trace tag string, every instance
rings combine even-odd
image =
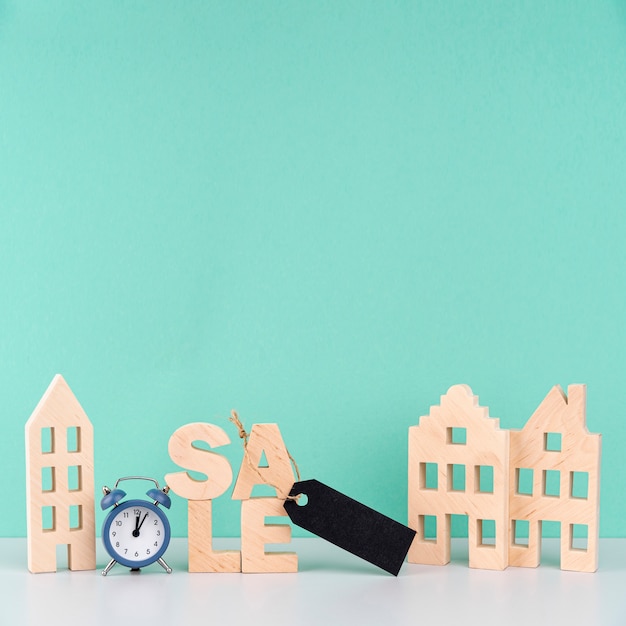
[[[251,460],[247,449],[249,438],[249,434],[245,429],[236,411],[231,409],[231,416],[228,420],[234,424],[238,431],[239,436],[242,440],[244,451],[244,455],[248,464],[256,473],[265,485],[266,484],[275,489],[279,493],[280,491],[277,486],[265,480],[258,468]],[[295,460],[287,449],[287,454],[296,474],[298,482],[302,479],[301,478],[298,466]],[[297,502],[300,497],[300,494],[294,496],[288,495],[283,499],[287,500],[292,500]]]

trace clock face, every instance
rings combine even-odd
[[[142,567],[159,559],[165,551],[169,542],[170,532],[169,523],[162,511],[152,504],[141,500],[131,500],[120,504],[111,511],[107,517],[103,529],[103,539],[107,550],[114,559],[122,564],[132,568]]]

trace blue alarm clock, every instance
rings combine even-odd
[[[158,483],[155,479],[137,476],[118,478],[113,490],[103,486],[104,496],[100,502],[103,510],[113,507],[106,517],[102,529],[102,539],[107,552],[113,558],[102,572],[105,577],[115,564],[119,563],[136,571],[155,562],[159,563],[169,575],[172,570],[162,557],[168,546],[171,535],[170,523],[160,505],[169,509],[172,501],[168,495],[169,487],[160,488]],[[127,493],[118,488],[119,483],[126,480],[148,480],[156,485],[152,488],[145,493],[151,500],[135,499],[122,501]]]

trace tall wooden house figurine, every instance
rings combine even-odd
[[[427,564],[447,564],[450,558],[451,515],[468,515],[469,567],[503,570],[508,564],[509,515],[508,510],[509,432],[499,428],[499,420],[488,416],[488,409],[478,405],[478,399],[467,385],[458,385],[450,388],[446,395],[442,396],[440,405],[432,407],[429,415],[420,418],[419,425],[409,427],[409,526],[418,531],[408,555],[409,562]]]
[[[599,484],[601,445],[601,435],[589,433],[586,427],[586,385],[569,385],[567,397],[560,386],[553,387],[521,431],[511,431],[510,472],[511,514],[512,522],[509,558],[510,565],[533,567],[539,565],[542,521],[557,521],[561,527],[561,569],[578,571],[595,572],[598,566],[599,511]]]
[[[408,555],[409,563],[444,564],[449,563],[451,515],[459,514],[468,516],[469,567],[503,569],[508,565],[534,567],[539,565],[542,521],[555,521],[561,525],[561,569],[594,572],[598,565],[599,511],[599,482],[601,435],[588,433],[586,426],[586,385],[570,385],[567,397],[559,386],[553,387],[521,431],[500,430],[498,419],[488,418],[488,410],[479,406],[469,387],[458,385],[450,388],[439,406],[431,407],[430,414],[420,418],[419,426],[409,427],[409,525],[418,532]]]
[[[67,545],[69,570],[87,570],[96,568],[95,547],[94,464],[93,429],[92,424],[62,376],[56,375],[26,424],[25,431],[26,446],[28,567],[32,573],[57,571],[56,552],[57,545]]]

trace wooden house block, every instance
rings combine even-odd
[[[286,498],[294,483],[294,476],[290,458],[277,424],[271,423],[267,424],[253,424],[246,447],[244,456],[232,495],[233,499],[246,500],[251,497],[253,487],[258,484],[265,484],[275,489],[279,498]],[[264,453],[267,461],[267,466],[261,466],[261,460]]]
[[[296,573],[298,568],[297,554],[292,552],[265,552],[265,544],[283,544],[291,542],[291,527],[287,524],[265,524],[265,517],[287,516],[283,505],[284,500],[268,497],[260,497],[244,500],[241,504],[241,543],[242,573]]]
[[[95,541],[95,509],[93,427],[87,416],[62,376],[57,374],[25,425],[26,461],[28,569],[34,573],[56,571],[56,545],[67,545],[69,570],[87,570],[96,568]]]
[[[408,562],[426,564],[447,564],[450,559],[451,515],[463,515],[468,517],[469,554],[469,567],[503,570],[508,562],[509,524],[508,508],[509,432],[499,428],[499,420],[488,416],[488,409],[478,405],[478,399],[467,385],[457,385],[450,388],[438,406],[431,407],[429,415],[421,417],[418,425],[409,428],[409,526],[418,532],[408,554]]]
[[[212,500],[188,500],[188,570],[195,573],[206,572],[214,572],[221,573],[241,571],[241,555],[239,551],[229,551],[225,550],[215,551],[212,546]]]
[[[589,433],[586,427],[586,385],[569,385],[567,397],[560,386],[553,387],[521,431],[511,431],[510,454],[510,491],[511,541],[509,553],[510,565],[534,567],[540,563],[541,527],[543,521],[559,521],[561,528],[561,568],[567,570],[594,572],[598,566],[600,458],[601,454],[601,435]]]

